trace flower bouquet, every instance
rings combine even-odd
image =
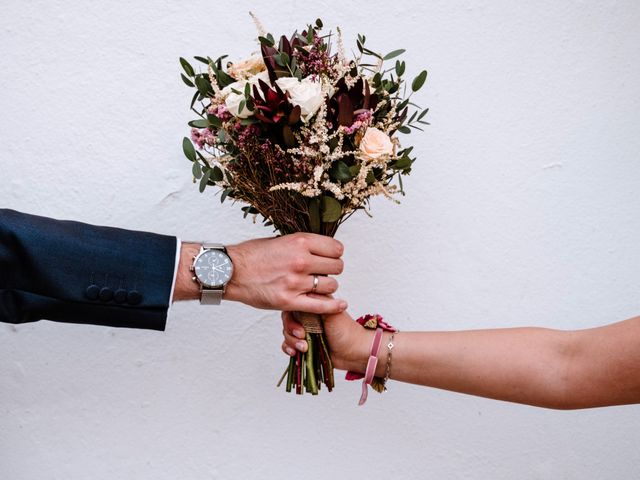
[[[321,19],[300,31],[277,39],[265,30],[254,16],[258,32],[258,52],[239,62],[224,61],[227,57],[195,57],[205,68],[198,73],[186,59],[179,58],[183,69],[182,79],[186,85],[195,89],[190,107],[198,118],[189,122],[192,137],[183,139],[184,154],[192,163],[192,176],[203,192],[207,186],[219,187],[223,203],[227,199],[241,202],[244,215],[259,216],[282,235],[305,231],[334,237],[339,226],[357,210],[366,209],[371,196],[381,195],[393,200],[396,194],[403,194],[402,175],[409,174],[414,160],[411,147],[401,147],[397,134],[407,134],[427,123],[424,118],[428,111],[413,104],[410,97],[426,83],[427,71],[421,71],[406,88],[405,62],[396,58],[405,52],[400,48],[384,55],[365,47],[365,35],[357,35],[357,56],[351,60],[346,57],[340,31],[324,34]],[[334,385],[333,370],[320,316],[296,312],[307,332],[308,351],[291,358],[287,372],[286,391],[317,393],[323,382],[330,392]],[[394,63],[387,69],[385,63],[393,59]]]

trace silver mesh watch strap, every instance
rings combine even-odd
[[[201,291],[201,295],[200,302],[203,305],[219,305],[223,297],[223,288],[221,287],[217,289],[207,289],[203,288]]]
[[[220,305],[222,300],[225,288],[224,287],[212,288],[208,288],[201,286],[201,293],[200,304],[205,305]],[[226,253],[226,249],[223,244],[206,242],[202,244],[201,252],[207,249],[217,249],[221,250]]]

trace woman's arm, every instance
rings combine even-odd
[[[442,332],[403,332],[395,335],[392,362],[391,379],[496,399],[556,409],[570,409],[636,403],[640,403],[640,316],[629,320],[597,328],[574,331],[563,331],[539,328],[520,328]],[[325,323],[333,358],[337,368],[364,372],[373,332],[359,327],[346,313],[327,317]],[[285,316],[285,349],[305,347],[292,333],[302,328],[289,316]],[[386,345],[390,334],[386,333],[379,354],[377,376],[384,376],[388,351]]]

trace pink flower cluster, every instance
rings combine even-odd
[[[371,109],[357,115],[356,119],[352,125],[348,127],[344,127],[345,132],[350,135],[362,128],[370,126],[371,120],[373,115]]]
[[[221,104],[216,106],[212,105],[207,109],[207,113],[215,116],[219,118],[223,123],[233,118],[232,114],[228,110],[225,104]]]
[[[215,135],[207,128],[202,129],[192,128],[191,133],[191,138],[193,142],[197,145],[199,149],[203,149],[204,145],[214,146],[216,141]]]
[[[307,56],[297,50],[294,51],[293,55],[298,61],[305,76],[314,75],[324,73],[329,74],[332,70],[335,59],[329,55],[328,49],[323,38],[314,34],[313,47],[309,50]]]

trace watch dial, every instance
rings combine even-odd
[[[231,278],[233,271],[233,267],[229,257],[222,250],[212,249],[204,252],[197,257],[195,263],[195,274],[201,283],[209,287],[218,287],[227,283]]]

